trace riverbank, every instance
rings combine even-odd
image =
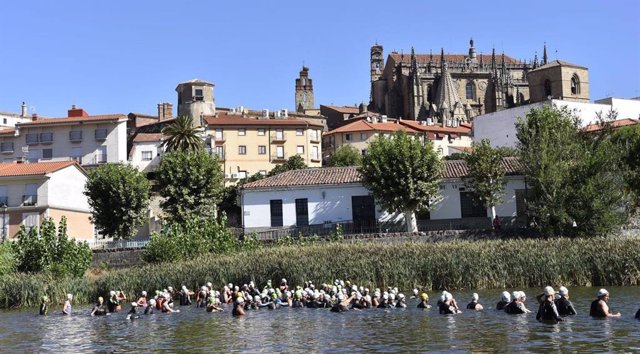
[[[297,245],[262,248],[224,256],[208,255],[184,262],[150,265],[110,271],[94,271],[79,279],[54,279],[47,276],[20,274],[0,277],[0,307],[37,306],[40,296],[47,294],[54,303],[62,302],[65,293],[73,293],[77,303],[87,303],[114,290],[123,290],[131,298],[142,290],[152,291],[170,286],[177,287],[185,285],[194,290],[210,280],[217,288],[227,283],[242,284],[251,281],[261,285],[270,279],[276,281],[284,277],[292,284],[300,284],[308,279],[318,283],[329,282],[336,278],[347,279],[371,287],[397,286],[403,289],[418,288],[432,290],[441,290],[542,287],[549,284],[556,286],[623,286],[640,284],[640,239],[563,239],[541,240],[526,239],[520,240],[463,241],[440,243],[403,242],[388,244],[366,243],[326,243],[302,246]]]

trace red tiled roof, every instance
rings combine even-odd
[[[0,131],[0,135],[15,135],[16,130],[14,129],[1,129]]]
[[[321,108],[326,107],[337,112],[345,114],[359,114],[360,112],[358,107],[350,106],[337,106],[325,105],[321,105]]]
[[[349,123],[334,129],[326,133],[325,135],[330,135],[336,133],[363,132],[361,131],[384,131],[388,132],[403,131],[410,133],[418,133],[410,127],[407,127],[400,124],[390,122],[382,123],[377,123],[369,122],[363,119],[361,119]]]
[[[244,117],[240,115],[231,114],[227,114],[223,112],[219,112],[216,116],[205,116],[205,120],[208,125],[215,126],[271,126],[284,126],[307,127],[311,126],[316,127],[323,127],[322,124],[310,122],[300,119],[291,118],[275,119],[260,119],[257,117]]]
[[[38,120],[15,124],[20,127],[23,126],[46,125],[49,124],[62,124],[84,122],[90,122],[113,121],[123,119],[127,119],[127,115],[121,114],[112,114],[108,115],[101,115],[78,117],[52,118],[38,118]]]
[[[339,167],[309,168],[305,169],[288,171],[271,177],[248,183],[242,186],[243,189],[256,189],[286,187],[301,186],[328,185],[338,184],[361,183],[361,177],[357,166],[350,166],[348,167]],[[441,179],[449,179],[462,178],[468,176],[468,169],[465,160],[456,160],[446,161],[445,159]],[[517,158],[513,157],[504,157],[503,162],[507,175],[518,175],[524,168]]]
[[[60,170],[66,167],[75,165],[81,167],[74,161],[55,161],[51,162],[25,163],[0,163],[0,177],[16,176],[39,175],[43,175]]]
[[[163,134],[159,133],[139,133],[134,137],[133,142],[157,142],[162,141],[164,137]]]
[[[461,152],[468,153],[472,153],[474,150],[474,148],[470,146],[449,146],[449,148],[457,150]]]
[[[629,118],[624,118],[626,119],[621,119],[612,121],[611,123],[611,127],[615,129],[615,128],[619,128],[639,124],[638,120]],[[598,124],[588,124],[584,129],[584,131],[589,132],[594,132],[599,131],[603,129],[602,125]]]
[[[408,126],[416,130],[424,132],[447,133],[453,133],[465,135],[470,135],[472,129],[467,125],[462,125],[462,124],[457,127],[445,127],[438,125],[421,125],[418,121],[408,120],[401,120],[400,123],[401,124]]]
[[[415,54],[417,63],[420,65],[427,65],[431,59],[432,65],[440,65],[440,53],[431,55],[429,54]],[[411,64],[411,54],[406,54],[402,55],[398,53],[392,53],[388,55],[397,63],[401,61],[404,63]],[[468,55],[466,54],[445,54],[444,59],[448,62],[463,62]],[[482,57],[483,64],[491,64],[492,56],[491,54],[477,54],[477,60],[479,63]],[[505,62],[511,64],[519,63],[519,61],[506,55],[504,57]],[[496,61],[499,65],[502,61],[502,55],[496,55]]]
[[[564,61],[558,60],[554,60],[550,62],[530,71],[531,72],[537,71],[544,70],[551,67],[561,66],[577,68],[582,69],[589,69],[587,68],[579,65]]]

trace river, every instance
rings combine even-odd
[[[7,310],[0,312],[0,346],[2,352],[82,353],[87,352],[293,352],[467,352],[471,351],[494,352],[566,352],[640,351],[640,321],[633,318],[640,305],[640,287],[609,287],[611,308],[622,313],[622,318],[603,320],[591,319],[588,315],[589,304],[595,297],[596,288],[570,288],[570,295],[578,314],[556,325],[539,323],[535,319],[536,304],[533,298],[541,289],[524,289],[529,297],[527,304],[532,313],[525,315],[510,315],[494,309],[501,290],[480,291],[480,301],[487,309],[483,311],[466,311],[457,315],[439,315],[436,309],[417,310],[415,300],[408,300],[408,309],[350,311],[345,313],[333,313],[323,309],[289,309],[248,311],[246,316],[239,318],[232,317],[229,310],[221,313],[208,313],[198,308],[177,306],[182,312],[171,314],[159,313],[132,321],[125,319],[128,308],[117,314],[101,317],[88,317],[89,307],[75,307],[73,316],[65,317],[59,314],[60,306],[52,307],[50,315],[44,317],[36,315],[38,309]],[[461,307],[465,307],[471,292],[452,292]],[[436,293],[431,293],[431,302],[435,302]]]

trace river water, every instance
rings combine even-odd
[[[228,309],[221,313],[208,313],[196,307],[180,307],[181,313],[165,314],[159,313],[131,321],[125,319],[128,308],[119,313],[102,317],[89,317],[89,307],[74,308],[73,316],[65,317],[59,314],[60,306],[52,308],[48,317],[37,316],[37,309],[0,311],[0,352],[44,352],[67,353],[102,352],[380,352],[477,352],[547,352],[551,351],[590,352],[640,352],[640,321],[633,318],[640,305],[640,287],[610,288],[610,308],[622,313],[622,318],[602,320],[591,319],[588,315],[589,305],[595,297],[596,288],[570,288],[570,295],[578,314],[556,325],[544,324],[535,321],[537,306],[533,298],[540,289],[524,289],[530,299],[527,304],[532,313],[525,315],[510,315],[494,309],[502,290],[479,291],[480,301],[487,308],[483,311],[466,311],[457,315],[439,315],[436,309],[417,310],[415,300],[408,300],[408,309],[350,311],[345,313],[333,313],[323,309],[289,309],[248,311],[243,318],[234,318]],[[460,306],[465,308],[471,292],[453,292]],[[437,296],[434,292],[430,297],[433,302]]]

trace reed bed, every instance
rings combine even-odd
[[[183,285],[195,290],[210,280],[217,288],[227,283],[241,284],[253,281],[261,287],[267,280],[278,281],[282,278],[288,279],[290,284],[301,284],[308,279],[319,285],[340,278],[371,287],[397,286],[403,289],[417,288],[436,290],[542,287],[546,285],[585,286],[613,286],[640,285],[640,239],[553,239],[549,240],[516,239],[503,241],[462,241],[443,243],[420,243],[410,241],[390,244],[370,243],[327,243],[302,246],[296,245],[262,248],[229,255],[208,255],[177,263],[168,263],[111,271],[93,278],[57,280],[35,275],[15,275],[2,277],[0,287],[0,306],[24,305],[31,306],[37,303],[37,298],[45,293],[58,302],[66,292],[73,292],[81,303],[105,295],[111,290],[123,290],[131,298],[142,290],[152,291],[170,286],[177,288]]]

